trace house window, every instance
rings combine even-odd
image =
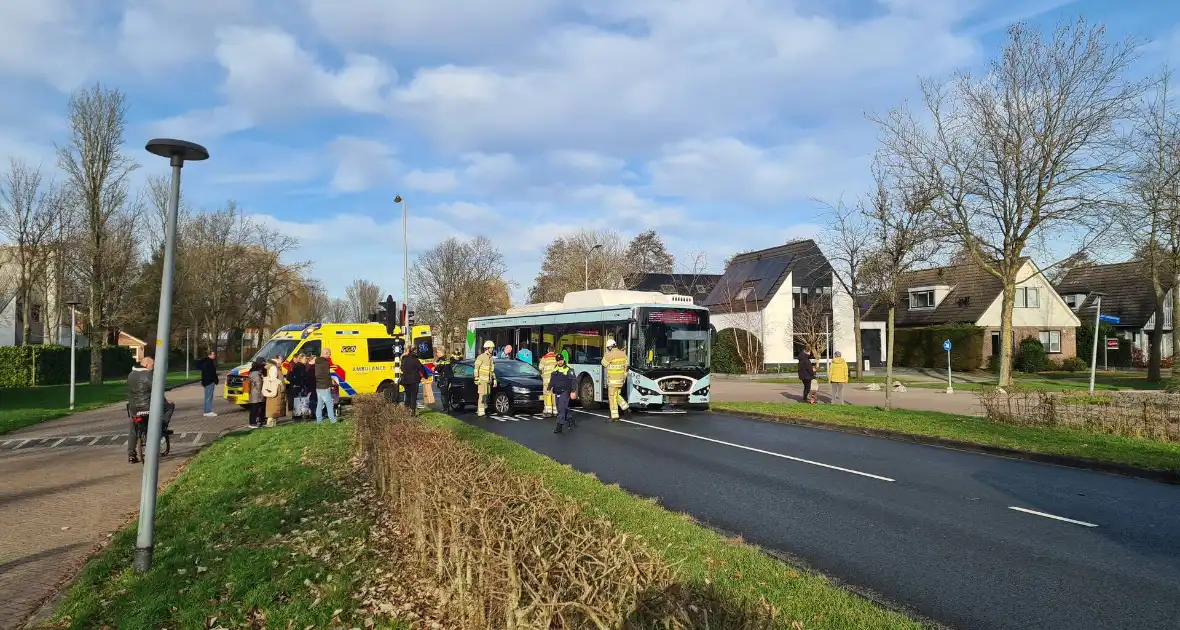
[[[1040,331],[1039,336],[1040,341],[1046,352],[1052,354],[1061,352],[1061,332],[1056,329],[1051,331]]]
[[[30,319],[32,323],[37,323],[41,322],[41,305],[33,305],[30,310]]]
[[[1073,310],[1078,310],[1084,302],[1086,296],[1083,294],[1067,294],[1062,296],[1065,303]]]
[[[910,294],[910,309],[930,308],[934,308],[935,304],[934,291],[921,291],[919,292],[914,292]]]
[[[1039,298],[1038,289],[1034,287],[1018,287],[1016,290],[1014,304],[1015,308],[1039,308]]]
[[[793,308],[798,308],[809,303],[809,289],[802,287],[792,287],[792,300]]]

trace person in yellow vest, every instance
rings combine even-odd
[[[483,346],[484,351],[474,362],[474,379],[478,393],[477,416],[481,417],[485,416],[489,396],[496,383],[494,368],[495,361],[493,355],[495,344],[489,340]]]
[[[849,378],[848,364],[840,351],[835,351],[829,369],[829,379],[831,390],[831,404],[844,404],[843,389]]]
[[[611,420],[616,422],[619,418],[620,409],[625,413],[629,413],[629,406],[621,393],[626,381],[628,366],[628,360],[626,354],[616,346],[616,342],[612,339],[607,339],[606,344],[608,351],[604,356],[601,363],[605,369],[607,383],[608,399]]]
[[[543,399],[544,405],[543,416],[549,416],[556,414],[556,405],[554,393],[549,390],[549,385],[552,374],[557,364],[557,356],[550,346],[541,358],[539,362],[539,368],[542,376],[543,386]]]

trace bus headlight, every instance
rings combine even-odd
[[[710,388],[709,386],[706,386],[691,393],[694,396],[708,396]]]
[[[634,388],[640,395],[645,396],[657,396],[662,395],[658,392],[645,387],[636,385]]]

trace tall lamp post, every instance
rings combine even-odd
[[[65,302],[70,311],[70,347],[71,351],[70,358],[70,384],[69,407],[72,412],[75,408],[76,372],[76,308],[82,303],[75,301]]]
[[[587,252],[584,263],[584,290],[588,290],[589,280],[589,263],[591,255],[596,251],[601,249],[604,245],[600,244],[594,244]]]
[[[189,378],[190,370],[190,335],[191,329],[186,326],[186,334],[185,357],[185,376],[187,380]]]
[[[154,541],[154,514],[157,496],[159,450],[165,404],[165,393],[171,324],[176,231],[180,191],[181,171],[185,161],[198,161],[208,159],[208,151],[200,145],[182,140],[160,138],[149,141],[145,147],[148,152],[169,159],[172,169],[171,190],[168,202],[165,246],[155,349],[156,365],[154,369],[146,441],[137,542],[133,565],[137,572],[144,573],[151,569]]]
[[[1099,335],[1101,318],[1101,307],[1103,292],[1092,292],[1096,296],[1095,309],[1095,319],[1094,336],[1092,350],[1092,354],[1091,369],[1089,385],[1089,393],[1093,394],[1095,383],[1096,361]]]
[[[394,201],[396,203],[400,203],[402,207],[403,266],[403,297],[402,304],[408,313],[408,294],[408,212],[405,200],[400,195],[396,195]],[[405,326],[408,322],[402,320],[403,333],[408,341],[409,335],[404,331]]]

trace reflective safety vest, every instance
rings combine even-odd
[[[494,383],[494,358],[487,354],[482,354],[475,360],[474,367],[474,382],[477,384],[490,383]]]
[[[552,351],[542,356],[539,363],[539,367],[543,381],[546,385],[549,381],[552,373],[556,367],[556,356]]]
[[[627,358],[626,354],[617,348],[608,352],[603,358],[602,363],[606,370],[606,376],[609,387],[622,387],[625,383],[627,372]]]

